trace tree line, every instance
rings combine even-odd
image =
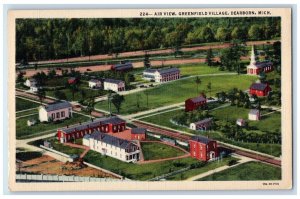
[[[98,54],[117,54],[124,51],[145,50],[171,47],[177,49],[183,45],[198,44],[217,41],[221,42],[230,41],[236,39],[243,41],[250,40],[258,40],[271,39],[275,37],[280,37],[280,18],[272,17],[266,17],[262,18],[198,18],[138,19],[16,19],[16,58],[17,62],[21,62],[45,60],[81,56],[86,56]]]

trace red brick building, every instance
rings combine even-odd
[[[199,107],[204,106],[206,105],[207,101],[207,99],[206,98],[202,96],[198,96],[198,97],[187,99],[185,102],[185,111],[187,112],[195,110]]]
[[[261,96],[259,97],[267,96],[271,90],[272,90],[268,84],[264,83],[253,83],[250,88],[249,93],[252,95]]]
[[[146,138],[146,129],[144,128],[132,128],[131,131],[131,140],[145,140]]]
[[[205,137],[199,136],[195,136],[190,140],[189,141],[190,153],[191,157],[198,159],[198,160],[207,161],[211,160],[217,157],[218,157],[218,153],[217,142],[213,140],[209,139]]]
[[[71,78],[68,78],[68,84],[75,84],[77,82],[77,78],[73,77],[69,77]]]
[[[70,127],[62,128],[57,130],[57,134],[58,138],[61,143],[68,142],[74,139],[82,138],[83,137],[87,134],[91,134],[92,133],[96,130],[106,133],[115,133],[124,131],[126,127],[126,122],[123,120],[117,117],[112,117],[108,118],[101,118],[97,119]]]

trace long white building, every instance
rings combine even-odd
[[[56,121],[61,120],[72,117],[72,106],[69,102],[65,101],[60,101],[58,102],[52,103],[44,106],[40,106],[39,109],[39,118],[40,122]]]
[[[92,134],[88,134],[83,137],[83,145],[90,147],[90,149],[100,153],[125,162],[135,162],[139,160],[140,156],[140,150],[138,146],[135,142],[122,139],[113,136],[106,133],[103,133],[98,131],[94,131]]]
[[[178,79],[180,78],[180,70],[177,68],[167,68],[163,69],[146,69],[143,73],[143,78],[147,80],[153,80],[156,82],[166,82]]]
[[[125,82],[120,80],[110,79],[105,79],[104,82],[104,90],[111,90],[116,92],[125,91]]]

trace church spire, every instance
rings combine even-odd
[[[254,46],[252,46],[251,57],[250,65],[255,65],[256,63],[255,53],[254,50]]]

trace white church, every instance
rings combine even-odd
[[[250,63],[247,67],[247,74],[250,75],[259,75],[260,72],[263,71],[266,73],[273,71],[273,63],[270,61],[261,61],[263,62],[256,61],[256,58],[254,50],[254,46],[252,46],[251,56],[251,60]]]

